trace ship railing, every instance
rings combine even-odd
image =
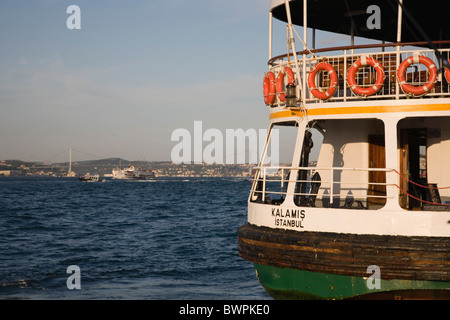
[[[402,90],[397,77],[397,71],[401,63],[410,57],[418,56],[425,56],[434,62],[438,71],[438,78],[432,89],[421,96],[432,97],[450,97],[450,79],[446,79],[442,64],[436,56],[434,50],[417,48],[417,46],[426,46],[427,42],[416,42],[412,43],[361,45],[355,46],[337,47],[297,52],[299,65],[296,67],[291,55],[283,55],[272,58],[269,62],[269,68],[277,77],[287,66],[294,70],[294,74],[300,74],[301,78],[297,83],[297,98],[303,97],[307,104],[330,102],[343,102],[356,100],[385,99],[398,99],[413,98],[416,97]],[[350,66],[363,57],[370,57],[379,61],[384,70],[385,78],[380,90],[373,95],[357,95],[348,84],[348,71]],[[308,77],[311,69],[321,62],[325,62],[331,65],[338,75],[338,79],[335,92],[329,99],[323,100],[316,97],[311,93],[311,89],[308,85]],[[425,86],[429,78],[429,73],[425,65],[414,63],[407,69],[405,78],[408,84],[415,86]],[[355,76],[356,83],[362,88],[368,88],[374,85],[377,75],[375,68],[368,65],[358,69]],[[315,78],[315,84],[320,91],[327,91],[330,85],[329,72],[318,72]],[[450,56],[450,49],[437,49],[444,60],[448,60]],[[449,45],[450,41],[435,41],[434,45]],[[282,106],[286,103],[276,99],[273,106]],[[325,53],[338,53],[335,55],[320,55]],[[298,66],[300,73],[295,73]],[[302,68],[304,63],[307,68]]]
[[[368,209],[370,203],[372,208],[382,207],[388,199],[386,188],[396,184],[385,183],[387,173],[394,173],[394,169],[384,168],[360,168],[338,167],[303,167],[264,166],[253,168],[252,189],[249,201],[270,204],[280,204],[288,197],[293,197],[296,204],[300,206],[316,206],[315,200],[322,200],[322,206],[331,208],[342,207],[350,208],[354,204],[358,204],[358,208]],[[288,189],[288,183],[294,183],[296,187]],[[377,179],[369,178],[369,174],[378,175]]]

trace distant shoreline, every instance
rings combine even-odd
[[[76,177],[83,175],[87,173],[94,174],[98,174],[104,177],[109,177],[113,169],[119,167],[124,168],[133,165],[137,167],[142,166],[143,169],[154,169],[159,177],[251,177],[251,170],[256,164],[176,164],[169,161],[132,161],[116,158],[110,158],[109,159],[78,161],[72,161],[72,169]],[[69,166],[69,162],[56,163],[44,162],[29,162],[18,160],[0,160],[0,176],[47,176],[62,177],[67,176]]]

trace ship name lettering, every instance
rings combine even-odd
[[[291,227],[298,228],[304,228],[303,224],[303,220],[305,217],[305,210],[295,209],[287,209],[283,210],[283,208],[272,208],[272,216],[276,218],[274,220],[275,226]]]
[[[305,210],[295,209],[286,209],[284,212],[282,208],[272,208],[272,216],[276,217],[287,218],[300,219],[304,219],[305,217]]]
[[[275,221],[275,226],[293,227],[298,228],[304,228],[304,226],[302,224],[303,221],[302,220],[290,219],[276,218]]]

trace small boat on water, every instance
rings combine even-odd
[[[86,175],[79,177],[79,180],[85,182],[98,182],[99,180],[99,175],[90,175],[88,172]]]
[[[270,8],[269,47],[269,69],[263,78],[263,95],[269,116],[269,133],[260,162],[254,173],[249,197],[247,223],[238,229],[239,255],[254,264],[257,277],[262,285],[274,298],[287,299],[450,299],[450,171],[448,167],[450,152],[450,25],[437,0],[428,2],[354,0],[272,0]],[[307,36],[311,30],[314,38],[317,29],[351,36],[351,45],[319,49],[307,47]],[[282,36],[287,54],[272,55],[272,23],[287,23]],[[280,160],[288,165],[271,164],[266,161],[274,144],[280,147]],[[303,26],[303,51],[297,52],[294,24]],[[379,41],[372,44],[354,45],[354,35]]]

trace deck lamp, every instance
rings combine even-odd
[[[295,92],[295,85],[291,84],[288,84],[286,87],[286,107],[293,108],[291,107],[296,107],[296,102],[297,98]]]

